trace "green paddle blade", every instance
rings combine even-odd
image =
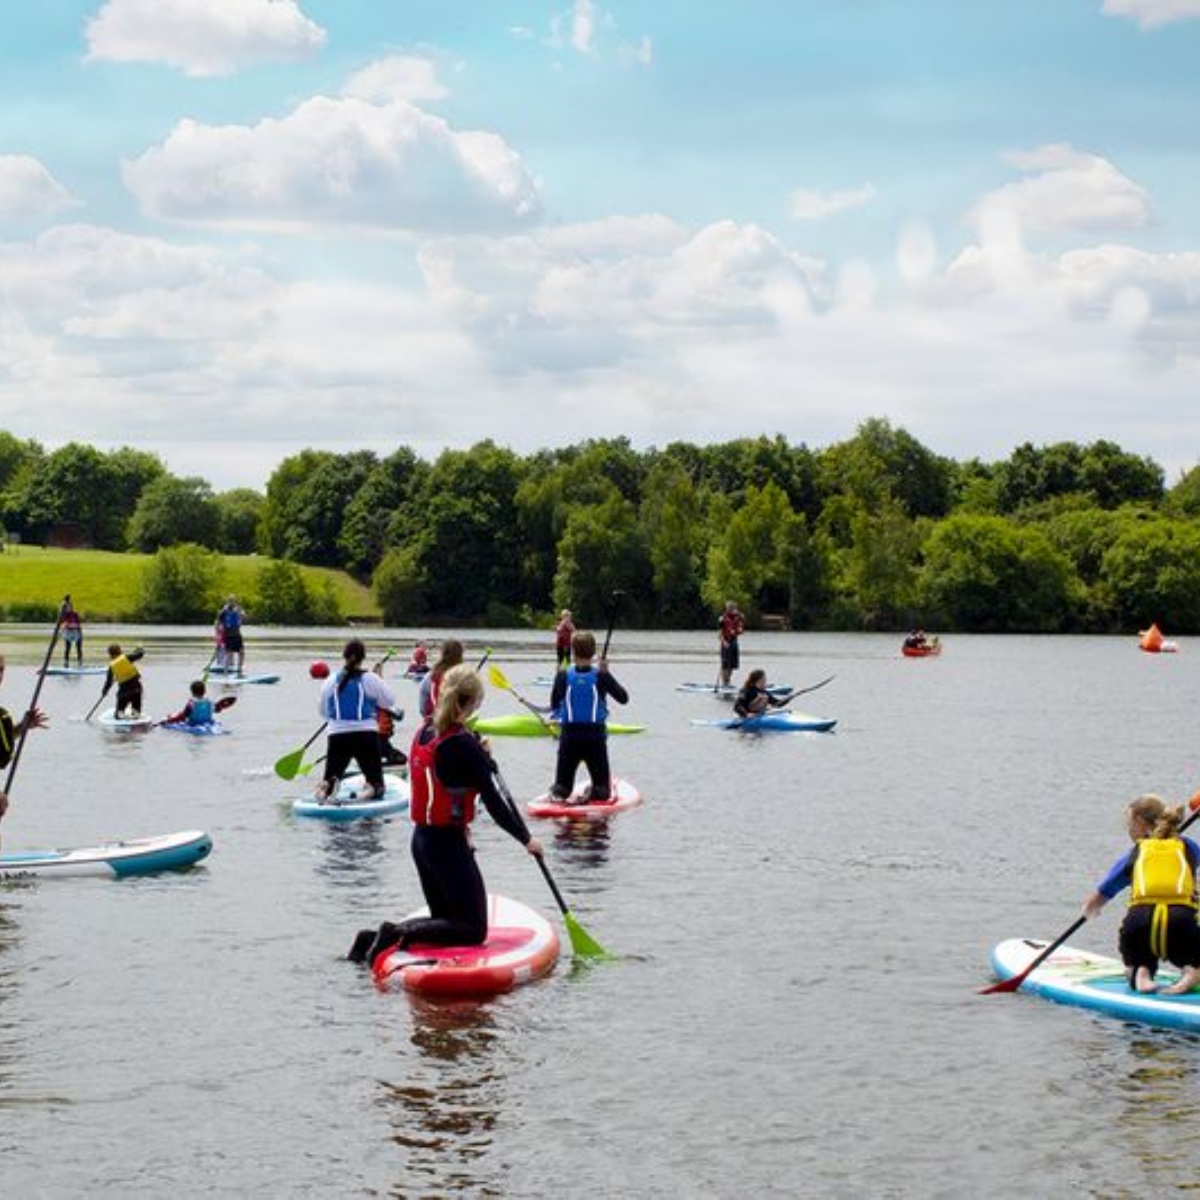
[[[274,770],[277,776],[285,780],[293,780],[299,772],[304,754],[303,747],[281,757],[274,765]]]
[[[563,915],[573,952],[578,957],[594,959],[610,959],[614,958],[579,924],[570,911],[566,911]]]

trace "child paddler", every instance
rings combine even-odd
[[[141,716],[143,689],[140,672],[135,664],[144,656],[144,649],[138,648],[126,653],[119,644],[111,644],[108,648],[108,668],[101,696],[107,695],[115,683],[117,687],[116,698],[116,716],[136,718]]]
[[[165,724],[185,724],[193,726],[211,725],[216,717],[213,702],[206,696],[206,686],[203,680],[196,680],[190,686],[190,698],[181,711],[166,717]]]
[[[1179,981],[1161,989],[1161,994],[1174,995],[1189,991],[1200,982],[1200,927],[1197,920],[1196,872],[1200,859],[1200,846],[1178,832],[1185,816],[1183,807],[1171,809],[1156,795],[1149,794],[1136,798],[1127,808],[1126,824],[1135,847],[1121,856],[1082,906],[1088,919],[1096,917],[1107,902],[1126,888],[1130,888],[1130,905],[1119,932],[1119,949],[1132,988],[1143,994],[1160,990],[1154,982],[1159,962],[1164,959],[1182,969]]]

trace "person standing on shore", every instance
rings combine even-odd
[[[745,629],[745,621],[734,600],[728,600],[719,621],[720,677],[722,686],[731,687],[733,673],[740,666],[740,653],[739,640]]]

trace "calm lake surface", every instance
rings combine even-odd
[[[267,770],[319,725],[309,661],[335,658],[345,633],[249,631],[247,669],[281,672],[279,685],[242,688],[224,739],[113,735],[80,720],[99,694],[100,679],[46,680],[41,701],[53,725],[28,741],[2,834],[8,852],[202,827],[216,842],[208,862],[187,874],[121,882],[62,880],[0,885],[0,1166],[4,1196],[405,1196],[603,1197],[1170,1196],[1200,1179],[1200,1039],[1133,1027],[1024,996],[982,996],[991,945],[1007,936],[1057,936],[1123,846],[1123,805],[1145,789],[1179,801],[1200,786],[1197,714],[1200,642],[1163,657],[1139,654],[1134,639],[948,637],[941,659],[903,660],[898,636],[750,634],[742,662],[798,687],[837,677],[796,706],[840,721],[835,734],[747,737],[689,723],[727,711],[718,700],[673,689],[715,677],[715,635],[616,632],[611,665],[633,698],[621,716],[648,723],[649,733],[609,743],[614,766],[642,788],[645,806],[583,833],[538,825],[552,869],[578,920],[619,959],[573,968],[568,949],[549,979],[484,1005],[437,1006],[378,991],[342,957],[355,931],[420,904],[405,820],[337,828],[292,820],[287,803],[297,792]],[[112,635],[146,647],[147,710],[161,714],[181,706],[212,645],[200,630],[87,630],[91,658]],[[558,915],[536,866],[484,816],[476,826],[488,886]],[[485,647],[526,696],[553,661],[550,634],[465,634],[470,654]],[[16,713],[28,703],[47,632],[11,626],[0,631],[10,665],[1,700]],[[492,746],[513,792],[527,800],[551,780],[551,743],[497,738]],[[1115,904],[1076,941],[1114,953],[1120,905]],[[411,646],[412,633],[371,631],[370,647]],[[512,696],[490,692],[486,712],[514,711]],[[388,673],[411,715],[416,690]]]

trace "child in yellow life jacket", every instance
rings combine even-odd
[[[108,670],[101,694],[106,696],[116,682],[117,687],[116,700],[116,716],[140,717],[143,699],[143,687],[139,669],[134,664],[144,656],[144,649],[138,648],[125,653],[119,644],[111,644],[108,648]]]
[[[1127,828],[1135,847],[1116,862],[1085,903],[1082,911],[1091,920],[1107,902],[1127,887],[1131,888],[1130,905],[1119,933],[1119,948],[1132,987],[1145,994],[1158,990],[1154,979],[1160,960],[1166,959],[1182,971],[1179,981],[1161,990],[1163,994],[1183,994],[1200,984],[1200,926],[1197,915],[1197,869],[1200,862],[1200,846],[1179,832],[1184,816],[1184,808],[1169,809],[1159,797],[1147,794],[1135,799],[1127,809]]]

